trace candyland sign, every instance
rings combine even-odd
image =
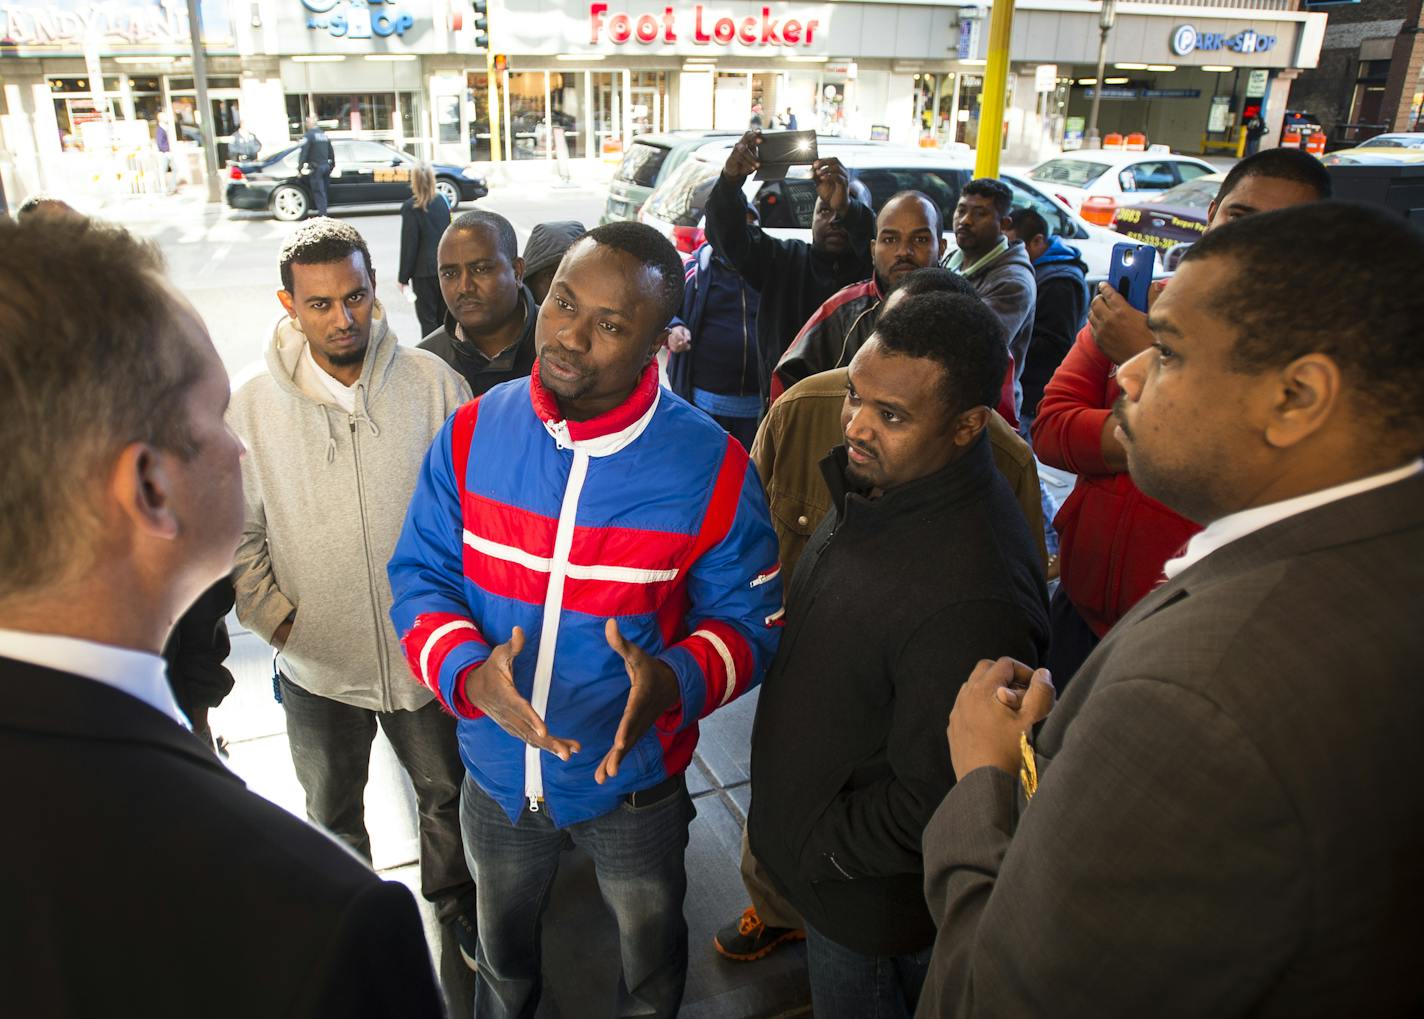
[[[155,53],[185,53],[191,50],[186,5],[180,0],[156,0],[150,3],[116,0],[105,2],[77,2],[73,0],[51,0],[47,3],[27,3],[22,0],[0,1],[0,48],[50,54],[83,54],[88,40],[94,38],[102,54],[132,52]],[[205,42],[210,46],[231,48],[234,39],[226,0],[204,0],[201,5]]]

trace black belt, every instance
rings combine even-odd
[[[649,806],[659,802],[677,793],[684,785],[684,775],[679,773],[654,786],[627,794],[623,797],[623,801],[634,808],[639,808]]]

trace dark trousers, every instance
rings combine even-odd
[[[541,923],[564,847],[575,845],[591,856],[602,896],[618,922],[621,970],[614,1016],[675,1017],[685,988],[688,959],[688,930],[682,909],[687,885],[684,857],[694,808],[683,781],[658,800],[638,807],[625,803],[597,818],[557,830],[547,811],[533,812],[524,805],[516,823],[470,777],[465,779],[460,811],[469,866],[478,883],[479,952],[474,1014],[482,1019],[532,1019],[541,996]],[[608,1014],[607,1006],[585,1001],[584,1015]]]
[[[1052,676],[1055,688],[1060,696],[1067,684],[1099,643],[1099,639],[1083,618],[1065,593],[1061,582],[1050,601],[1050,645],[1045,664]]]
[[[316,214],[323,217],[327,215],[328,203],[327,193],[329,176],[329,172],[314,171],[307,176],[307,182],[312,198]]]
[[[892,956],[869,956],[845,947],[823,935],[807,924],[807,958],[815,1019],[912,1019],[927,975],[933,945],[915,953]]]
[[[308,818],[343,841],[370,863],[370,839],[364,821],[364,794],[368,778],[371,746],[379,723],[414,787],[418,812],[421,893],[432,904],[441,925],[440,972],[449,996],[455,997],[452,981],[469,979],[450,926],[454,917],[474,911],[476,892],[464,858],[459,817],[460,784],[466,772],[458,754],[455,720],[433,701],[417,711],[374,712],[307,692],[283,676],[280,681],[292,762],[305,793]]]
[[[721,426],[749,452],[754,441],[759,423],[757,418],[746,418],[712,415],[714,420]]]
[[[415,308],[420,327],[422,337],[427,336],[442,325],[446,311],[446,306],[437,276],[414,276],[411,281],[411,287],[416,297]]]

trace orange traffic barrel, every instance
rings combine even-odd
[[[1314,131],[1305,138],[1305,150],[1309,153],[1318,157],[1323,156],[1325,152],[1326,140],[1325,132],[1321,131]]]
[[[1119,133],[1110,133],[1103,137],[1102,148],[1105,150],[1122,150],[1124,147],[1124,137]]]
[[[1301,135],[1298,129],[1286,129],[1283,133],[1280,145],[1283,148],[1299,148],[1301,145]]]
[[[1125,139],[1125,149],[1128,151],[1144,151],[1146,148],[1146,134],[1139,132],[1128,133]]]

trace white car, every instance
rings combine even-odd
[[[1042,162],[1027,172],[1028,179],[1063,202],[1090,224],[1111,226],[1113,214],[1120,205],[1131,205],[1201,176],[1216,172],[1216,167],[1198,158],[1174,154],[1162,147],[1139,152],[1091,150],[1068,153]]]
[[[821,155],[839,157],[853,179],[869,193],[869,205],[877,212],[892,195],[903,190],[921,190],[937,203],[943,212],[945,237],[951,251],[955,245],[950,222],[962,186],[974,177],[972,153],[923,149],[868,142],[845,142],[824,146]],[[705,241],[704,205],[726,160],[731,144],[723,142],[703,146],[658,186],[639,213],[640,220],[661,230],[685,256]],[[1085,221],[1060,200],[1015,173],[1001,173],[1000,178],[1014,193],[1014,206],[1030,206],[1042,215],[1052,231],[1082,252],[1090,277],[1106,277],[1113,245],[1124,239],[1112,231]],[[745,192],[758,211],[763,229],[773,236],[810,240],[810,227],[816,196],[808,167],[793,167],[786,180],[770,182],[747,179]]]

